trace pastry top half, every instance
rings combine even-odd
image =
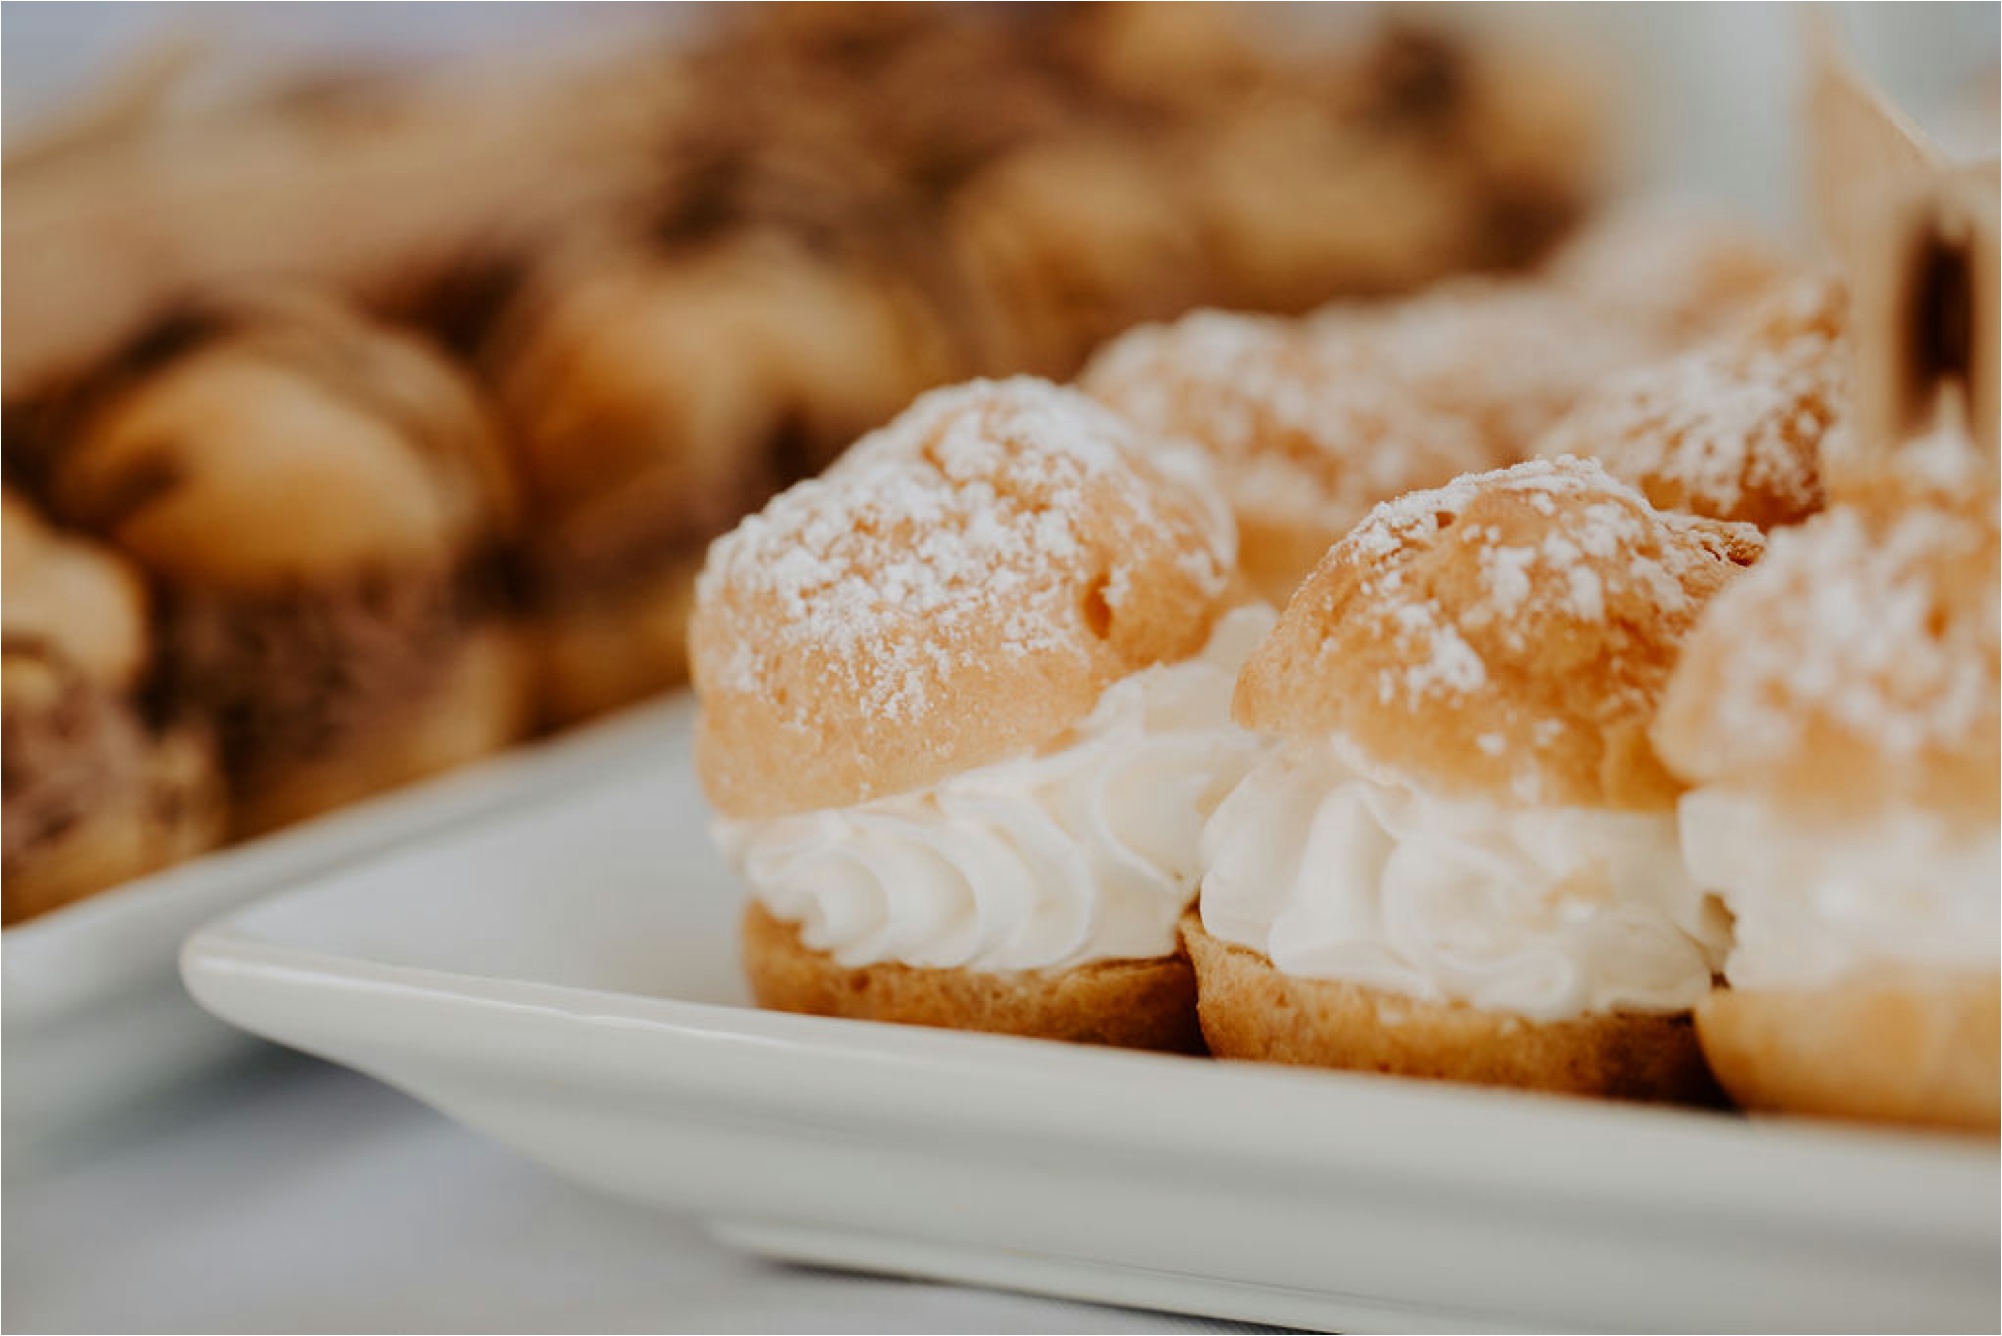
[[[1540,453],[1596,456],[1617,476],[1636,485],[1656,506],[1771,528],[1799,522],[1821,509],[1825,499],[1822,460],[1824,442],[1839,431],[1848,405],[1847,300],[1841,284],[1829,278],[1803,278],[1774,288],[1726,331],[1683,353],[1613,378],[1593,391],[1540,441]]]
[[[1994,492],[1982,508],[1838,506],[1778,536],[1756,569],[1716,601],[1691,639],[1662,706],[1654,737],[1666,762],[1692,784],[1716,785],[1760,800],[1777,811],[1824,823],[1914,807],[1971,827],[1993,826],[2002,791],[2002,747],[1998,719],[1998,555]]]
[[[1398,381],[1389,359],[1362,340],[1339,347],[1317,343],[1290,320],[1203,310],[1167,325],[1142,326],[1102,350],[1080,378],[1081,386],[1146,431],[1189,439],[1209,452],[1242,522],[1299,525],[1334,536],[1344,532],[1380,500],[1499,462],[1480,433],[1461,416],[1432,407]]]
[[[1614,319],[1648,329],[1673,342],[1687,342],[1721,331],[1794,274],[1791,264],[1769,241],[1727,220],[1671,203],[1637,203],[1613,210],[1561,248],[1544,270],[1551,283]]]
[[[146,590],[137,573],[116,555],[79,536],[57,531],[10,489],[0,500],[0,576],[5,592],[0,597],[0,626],[10,647],[41,646],[51,650],[101,688],[120,693],[135,686],[145,670],[150,652]]]
[[[1888,519],[1913,507],[1955,511],[1973,519],[1992,517],[2001,480],[1996,453],[1979,446],[1959,420],[1964,405],[1955,387],[1940,392],[1938,425],[1897,443],[1872,442],[1847,429],[1832,430],[1824,441],[1821,464],[1827,501]]]
[[[1657,329],[1615,317],[1553,285],[1531,281],[1467,278],[1442,282],[1415,297],[1387,303],[1345,302],[1331,304],[1312,316],[1308,327],[1325,352],[1349,358],[1358,347],[1380,361],[1406,395],[1432,411],[1453,414],[1469,424],[1485,438],[1491,462],[1507,464],[1528,456],[1537,437],[1605,376],[1656,358],[1668,347]]]
[[[57,513],[108,538],[170,583],[227,591],[258,590],[385,568],[450,561],[506,530],[515,504],[499,433],[469,381],[424,342],[375,325],[327,300],[301,294],[222,299],[181,313],[144,335],[77,391],[64,438],[52,466],[51,489]]]
[[[1381,505],[1330,552],[1294,596],[1273,636],[1252,656],[1239,680],[1234,714],[1245,727],[1291,737],[1338,736],[1370,763],[1440,796],[1486,798],[1508,806],[1572,805],[1654,811],[1672,803],[1678,788],[1648,744],[1647,728],[1685,637],[1706,604],[1761,548],[1756,529],[1660,513],[1595,462],[1561,458],[1468,477]]]
[[[690,632],[692,675],[703,706],[697,739],[698,768],[710,797],[728,817],[762,817],[844,805],[925,786],[949,775],[1042,746],[1089,713],[1106,686],[1142,668],[1198,652],[1227,600],[1236,533],[1196,452],[1148,439],[1085,396],[1037,380],[972,383],[926,394],[893,423],[865,437],[822,477],[794,486],[710,548]]]

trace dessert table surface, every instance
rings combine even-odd
[[[605,1198],[571,1185],[369,1078],[295,1055],[275,1052],[196,1088],[77,1133],[68,1143],[7,1157],[0,1215],[4,1223],[4,1327],[17,1331],[342,1331],[532,1331],[1109,1332],[1254,1330],[1226,1323],[767,1262],[719,1246],[693,1222]]]

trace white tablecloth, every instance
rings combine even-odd
[[[30,1162],[10,1156],[4,1190],[4,1267],[0,1319],[9,1331],[530,1331],[1121,1332],[1234,1329],[1224,1324],[990,1292],[777,1265],[720,1248],[691,1222],[593,1195],[475,1136],[408,1098],[352,1073],[283,1054]]]

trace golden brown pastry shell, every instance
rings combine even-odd
[[[1195,980],[1188,958],[1178,953],[1153,959],[1098,962],[1063,970],[984,973],[959,969],[920,969],[892,962],[851,968],[802,943],[798,930],[753,901],[743,919],[743,963],[759,1006],[790,1012],[1032,1037],[1116,1047],[1199,1054],[1204,1050],[1197,1022]]]
[[[1746,1109],[1872,1122],[1962,1129],[1994,1135],[1999,1130],[1998,1091],[2002,1089],[2002,997],[1996,974],[1983,977],[1902,978],[1801,990],[1717,990],[1696,1009],[1696,1027],[1706,1055],[1722,1086]]]
[[[1460,1005],[1405,998],[1349,982],[1290,977],[1277,969],[1263,953],[1210,936],[1193,913],[1182,920],[1182,939],[1195,966],[1201,1027],[1211,1052],[1218,1057],[1382,1073],[1557,1093],[1637,1100],[1714,1104],[1719,1100],[1687,1014],[1611,1013],[1548,1023]]]

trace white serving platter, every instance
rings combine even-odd
[[[472,818],[547,798],[575,785],[582,777],[620,773],[652,757],[683,729],[688,703],[679,696],[372,800],[263,838],[198,858],[0,933],[0,1063],[4,1063],[4,1129],[9,1151],[40,1145],[119,1106],[215,1068],[251,1047],[247,1036],[195,1007],[181,987],[177,966],[181,943],[200,924],[255,899]]]
[[[1993,1330],[1998,1324],[1998,1157],[1993,1143],[1600,1104],[1343,1074],[1295,1071],[761,1012],[747,1008],[734,957],[739,890],[710,848],[682,728],[640,769],[605,774],[552,802],[507,809],[240,912],[190,939],[183,974],[201,1004],[246,1029],[366,1071],[579,1182],[701,1218],[718,1238],[775,1257],[1290,1325],[1349,1330]]]

